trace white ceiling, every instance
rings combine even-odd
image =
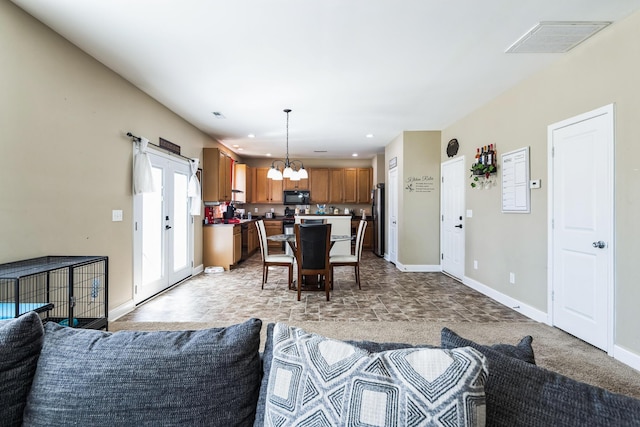
[[[13,2],[188,121],[242,156],[284,156],[286,114],[281,110],[291,107],[289,135],[290,158],[348,158],[354,153],[367,158],[384,151],[384,147],[404,130],[440,130],[460,119],[521,80],[560,58],[562,54],[504,54],[505,50],[540,21],[618,21],[640,8],[640,0],[213,0],[12,0]],[[223,113],[224,119],[214,118],[213,111]],[[594,37],[610,31],[614,24]]]

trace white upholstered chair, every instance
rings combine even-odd
[[[336,255],[330,257],[331,271],[331,278],[334,278],[333,271],[334,267],[347,266],[353,266],[355,270],[355,276],[357,284],[360,290],[361,288],[359,267],[365,231],[367,224],[367,220],[361,220],[359,224],[356,236],[355,251],[353,255]]]
[[[258,220],[256,223],[259,238],[261,254],[263,263],[262,270],[262,289],[264,289],[264,285],[268,279],[268,268],[271,266],[279,266],[288,267],[288,285],[289,289],[292,289],[293,279],[293,271],[294,257],[293,255],[279,254],[269,254],[269,252],[266,231],[263,220]]]

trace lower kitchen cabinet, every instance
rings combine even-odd
[[[283,233],[283,225],[281,220],[264,220],[265,229],[267,237],[272,235],[281,234]],[[275,249],[282,249],[282,242],[268,240],[268,247]]]
[[[242,254],[242,242],[241,225],[237,224],[235,225],[219,224],[221,225],[212,225],[203,227],[203,261],[205,267],[212,266],[222,266],[225,270],[229,270],[231,266],[236,264],[241,260]]]
[[[373,221],[368,220],[363,239],[363,250],[373,250]],[[360,220],[352,220],[351,223],[352,235],[356,235]],[[352,245],[355,245],[355,239],[352,243]]]

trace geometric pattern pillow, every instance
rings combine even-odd
[[[401,349],[372,353],[347,343],[330,339],[279,323],[273,332],[273,355],[268,386],[264,421],[266,426],[281,426],[294,424],[300,426],[415,426],[422,425],[445,426],[485,426],[485,405],[484,384],[488,374],[484,357],[481,353],[471,348],[449,350],[422,348]]]

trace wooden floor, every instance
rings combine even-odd
[[[302,292],[302,301],[297,301],[297,292],[287,289],[287,270],[284,266],[270,269],[267,285],[261,290],[261,259],[259,252],[229,271],[195,276],[141,305],[132,312],[118,319],[125,321],[217,321],[240,322],[252,317],[282,321],[408,321],[495,322],[505,321],[528,322],[532,321],[519,313],[494,301],[441,273],[429,273],[401,272],[393,265],[369,252],[364,252],[361,264],[361,290],[356,286],[353,267],[335,268],[334,289],[331,294],[331,300],[327,302],[323,292]]]

